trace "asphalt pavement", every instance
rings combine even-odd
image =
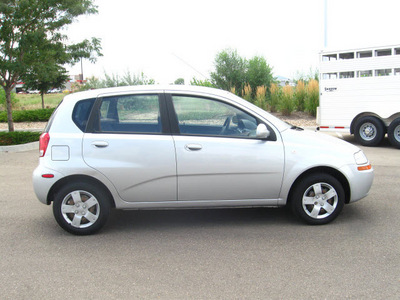
[[[159,211],[114,211],[107,225],[99,234],[85,237],[74,236],[63,231],[54,220],[51,207],[41,204],[34,195],[31,177],[38,160],[38,150],[15,152],[0,152],[0,298],[5,299],[345,299],[400,299],[400,150],[390,147],[386,139],[384,145],[378,148],[363,148],[375,168],[375,179],[369,197],[353,204],[346,205],[342,213],[333,223],[323,226],[306,226],[293,217],[289,210],[283,208]],[[347,140],[354,143],[353,137],[345,136]]]

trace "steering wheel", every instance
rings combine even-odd
[[[226,133],[228,130],[233,117],[232,116],[228,116],[224,122],[224,123],[221,130],[219,134],[222,135],[226,134]]]

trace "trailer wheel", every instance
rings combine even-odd
[[[391,144],[395,147],[400,149],[400,118],[398,118],[391,122],[391,123],[388,129],[388,137]]]
[[[355,137],[357,141],[362,145],[367,146],[377,146],[383,139],[385,133],[383,125],[380,120],[374,117],[367,116],[361,118],[357,121],[355,129]]]

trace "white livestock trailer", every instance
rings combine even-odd
[[[358,142],[367,146],[377,146],[381,141],[387,132],[390,141],[395,147],[400,148],[400,45],[391,46],[344,50],[340,51],[324,51],[320,53],[320,104],[317,114],[317,122],[321,131],[334,131],[354,134]]]

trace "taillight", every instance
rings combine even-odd
[[[49,143],[50,137],[49,133],[45,132],[41,134],[39,141],[39,145],[40,157],[43,157],[45,154]]]

